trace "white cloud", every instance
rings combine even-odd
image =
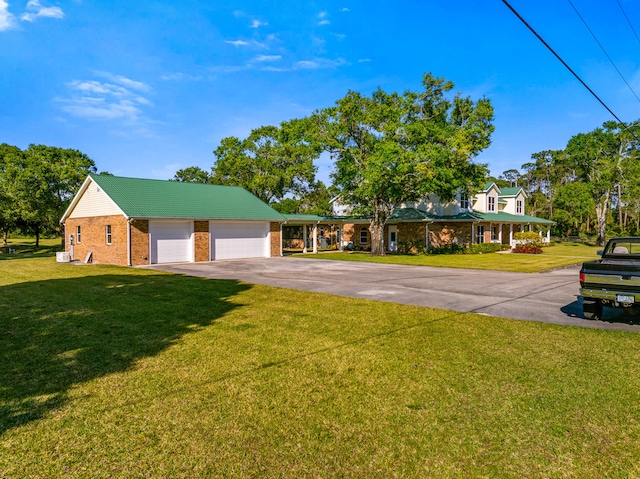
[[[94,70],[93,73],[98,76],[105,78],[122,86],[126,88],[132,89],[140,91],[150,91],[151,87],[141,82],[130,79],[121,75],[115,75],[109,72]]]
[[[153,104],[150,100],[140,95],[140,92],[152,89],[147,85],[120,75],[115,75],[108,72],[93,72],[98,76],[110,79],[111,83],[94,80],[74,80],[66,84],[70,91],[68,98],[60,98],[56,100],[62,104],[61,109],[70,115],[90,120],[119,120],[130,125],[142,125],[150,122],[144,115],[143,107],[148,107]]]
[[[176,72],[167,74],[161,76],[160,79],[164,81],[198,81],[202,80],[202,76],[196,76],[188,74],[181,72]]]
[[[339,10],[342,12],[348,12],[351,10],[347,7],[343,7]]]
[[[9,4],[4,0],[0,0],[0,31],[8,30],[14,26],[14,15],[8,10]]]
[[[255,19],[254,18],[250,26],[251,28],[255,28],[256,29],[260,27],[268,25],[268,23]]]
[[[362,59],[358,59],[357,61],[358,63],[362,63],[371,62],[372,60],[368,58],[364,58]]]
[[[269,66],[265,66],[260,68],[261,71],[274,72],[286,72],[291,70],[289,68],[285,68]]]
[[[236,47],[248,47],[260,49],[263,49],[267,47],[267,45],[263,43],[253,40],[248,41],[239,39],[237,40],[226,40],[225,43],[232,45]]]
[[[325,11],[318,13],[317,18],[319,19],[318,24],[319,25],[328,25],[331,23],[327,18],[328,13]]]
[[[248,46],[250,45],[249,42],[242,40],[228,40],[224,42],[227,43],[237,47],[238,46]]]
[[[347,35],[346,34],[332,33],[330,34],[335,37],[337,40],[341,40],[340,41],[345,39]]]
[[[45,7],[40,4],[39,0],[29,0],[26,6],[26,12],[21,16],[21,20],[31,22],[35,21],[39,17],[60,19],[64,18],[64,14],[63,10],[59,7],[55,6],[51,7]]]
[[[252,60],[255,62],[271,62],[280,60],[282,58],[281,55],[259,55]]]
[[[325,58],[316,58],[312,60],[305,60],[299,61],[294,64],[294,69],[318,69],[335,68],[347,64],[346,60],[342,58],[338,58],[334,60]]]

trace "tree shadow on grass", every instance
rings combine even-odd
[[[8,248],[0,247],[0,261],[5,260],[28,259],[42,257],[55,257],[56,252],[62,251],[62,248],[60,244],[52,245],[40,246],[36,249],[34,245],[27,245],[20,244],[16,245],[10,245]],[[9,254],[9,249],[13,250],[13,252]]]
[[[228,299],[252,286],[232,281],[213,280],[165,274],[159,275],[103,275],[22,283],[0,287],[0,411],[0,435],[10,429],[41,418],[51,411],[61,407],[67,402],[67,393],[72,386],[112,373],[124,371],[140,359],[158,354],[195,327],[208,325],[237,307]]]

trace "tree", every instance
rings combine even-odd
[[[241,140],[235,137],[224,138],[214,153],[216,161],[212,169],[211,182],[218,184],[240,186],[246,189],[268,204],[282,199],[289,194],[300,195],[306,192],[315,179],[316,169],[312,162],[321,152],[319,145],[310,140],[308,133],[308,120],[300,119],[281,123],[280,127],[272,126],[264,126],[253,130],[247,139]]]
[[[172,181],[195,183],[210,183],[210,177],[209,173],[197,166],[192,166],[184,169],[181,169],[176,172]]]
[[[15,208],[18,224],[36,236],[36,247],[38,247],[40,235],[45,232],[60,233],[59,220],[68,206],[72,197],[81,185],[88,173],[96,171],[94,162],[86,155],[77,150],[45,146],[32,144],[18,157],[8,164],[6,171],[11,200],[15,204]]]
[[[11,179],[8,172],[11,171],[12,165],[18,164],[22,161],[23,155],[22,151],[17,147],[4,143],[0,145],[0,228],[3,238],[3,247],[7,248],[8,233],[15,228],[19,216],[16,202],[13,197],[14,189]]]
[[[471,191],[475,187],[479,186],[486,173],[486,166],[473,163],[473,158],[490,144],[490,136],[493,131],[493,109],[489,101],[483,98],[475,102],[458,94],[449,99],[444,96],[455,86],[449,81],[425,73],[422,83],[424,90],[420,92],[388,93],[379,88],[369,98],[351,90],[333,107],[318,111],[313,116],[316,133],[336,162],[336,169],[332,176],[335,184],[340,190],[343,200],[354,206],[354,213],[371,216],[369,227],[371,235],[372,255],[384,255],[383,234],[385,223],[401,203],[417,201],[430,193],[438,194],[444,200],[453,199],[457,190]]]
[[[571,162],[575,166],[578,178],[588,184],[595,206],[597,229],[597,245],[604,245],[606,241],[606,231],[607,215],[610,209],[616,185],[623,180],[625,168],[628,162],[637,161],[637,141],[630,129],[637,129],[637,126],[629,126],[615,122],[605,122],[602,127],[589,133],[576,135],[569,140],[566,150]]]
[[[508,187],[517,187],[521,174],[517,169],[511,169],[504,171],[500,178],[500,179],[504,179],[508,183]]]

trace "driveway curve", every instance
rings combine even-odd
[[[535,274],[462,269],[334,261],[302,258],[281,257],[275,258],[218,261],[203,263],[176,263],[149,266],[145,268],[200,277],[235,280],[250,283],[390,302],[525,320],[530,320],[564,325],[640,332],[640,325],[630,323],[631,317],[618,310],[605,308],[604,321],[592,321],[582,318],[582,308],[578,280],[579,266]]]

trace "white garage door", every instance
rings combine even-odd
[[[151,263],[189,262],[193,260],[193,255],[192,250],[193,246],[192,235],[193,228],[191,222],[158,222],[154,221],[149,223],[149,229],[151,245]]]
[[[222,222],[210,221],[211,247],[211,256],[212,260],[242,258],[266,257],[270,256],[269,251],[268,235],[269,231],[269,223],[261,222]]]

